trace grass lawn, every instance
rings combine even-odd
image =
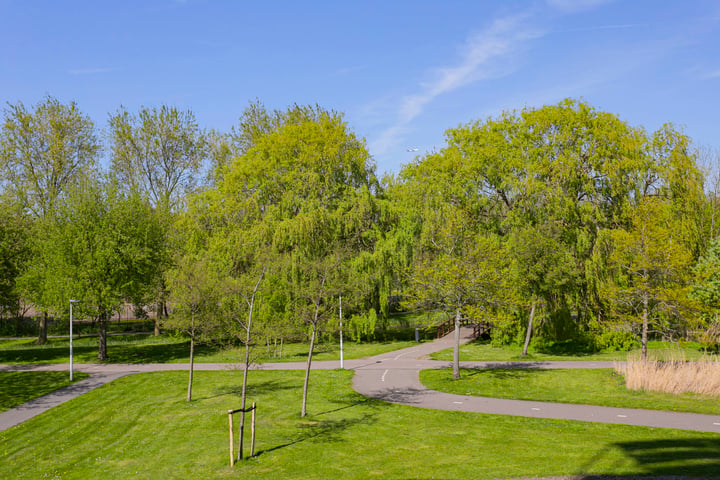
[[[351,390],[351,371],[312,372],[308,419],[299,419],[302,372],[251,372],[249,399],[258,403],[257,457],[228,468],[227,410],[239,407],[240,372],[196,372],[195,401],[185,403],[186,372],[169,372],[133,375],[123,378],[55,408],[0,434],[0,478],[125,479],[193,479],[202,478],[283,479],[400,479],[415,478],[492,479],[520,477],[595,474],[634,475],[681,475],[716,478],[720,467],[720,434],[661,429],[427,410],[366,399]]]
[[[108,336],[108,363],[172,363],[187,362],[189,358],[189,340],[168,335],[156,337],[149,335]],[[65,363],[69,361],[69,339],[51,338],[46,345],[36,345],[34,339],[9,340],[0,342],[0,363],[11,364],[34,364]],[[415,342],[405,342],[396,341],[366,343],[344,342],[344,359],[360,358],[379,354],[415,345]],[[254,351],[257,362],[269,362],[305,361],[309,345],[302,343],[283,344],[282,356],[275,357],[273,353],[274,347],[259,346]],[[195,362],[240,362],[245,352],[240,348],[226,348],[203,345],[196,346]],[[74,359],[75,363],[97,363],[97,337],[82,337],[73,340]],[[321,343],[316,346],[314,360],[339,360],[339,345],[335,343]]]
[[[423,384],[431,389],[456,394],[567,403],[598,405],[616,407],[690,412],[707,414],[720,415],[720,403],[717,398],[690,394],[676,395],[658,392],[638,391],[628,390],[625,386],[623,377],[610,369],[541,369],[500,368],[496,369],[462,369],[460,380],[452,380],[451,370],[422,370],[420,377]]]
[[[74,372],[74,381],[70,382],[68,372],[0,372],[0,412],[8,410],[35,398],[45,395],[70,384],[88,377],[86,373]]]
[[[593,353],[577,353],[557,354],[537,352],[530,349],[526,357],[521,356],[522,346],[514,345],[495,347],[486,342],[474,342],[460,346],[460,361],[552,361],[575,360],[600,361],[627,360],[628,354],[639,355],[639,348],[629,351],[604,351]],[[699,344],[692,342],[685,342],[681,345],[651,340],[648,344],[648,356],[657,360],[672,359],[677,359],[679,355],[688,360],[695,360],[701,358],[705,355]],[[452,361],[453,349],[447,349],[430,355],[434,360]]]

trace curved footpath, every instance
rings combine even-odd
[[[453,333],[444,338],[404,349],[367,358],[345,361],[345,368],[354,370],[353,388],[365,396],[390,402],[424,408],[541,418],[560,419],[713,432],[720,433],[720,416],[677,412],[633,409],[490,398],[449,394],[427,389],[419,381],[419,370],[451,367],[451,362],[428,360],[424,358],[431,353],[453,347]],[[75,370],[90,373],[89,378],[4,412],[0,412],[0,431],[7,429],[64,402],[125,375],[146,372],[180,370],[188,370],[188,364],[79,364]],[[462,368],[516,367],[521,368],[613,368],[614,362],[575,361],[571,362],[462,362]],[[47,365],[0,365],[0,371],[63,371],[68,369],[66,364]],[[278,370],[305,369],[305,362],[259,364],[255,368],[261,370]],[[195,363],[195,371],[238,369],[238,365],[222,363]],[[334,369],[339,367],[339,361],[315,361],[312,369]],[[462,329],[462,343],[471,341],[472,329]]]

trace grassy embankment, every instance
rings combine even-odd
[[[70,382],[68,372],[0,372],[0,412],[8,410],[35,398],[42,396],[81,380],[88,377],[86,373],[75,372],[73,382]]]
[[[689,412],[720,415],[720,404],[716,397],[691,394],[676,394],[639,390],[630,390],[625,385],[625,379],[612,369],[552,369],[499,368],[495,369],[466,369],[461,371],[461,379],[455,381],[448,370],[423,370],[420,376],[422,383],[428,388],[453,394],[567,403]]]
[[[249,399],[258,403],[257,457],[228,468],[227,409],[239,407],[239,372],[197,372],[194,402],[184,402],[186,375],[181,371],[126,376],[0,434],[0,478],[60,478],[67,479],[186,478],[301,479],[340,478],[427,479],[434,478],[479,479],[592,474],[635,475],[681,475],[716,478],[720,464],[720,435],[714,434],[626,426],[435,411],[369,400],[351,391],[351,372],[327,371],[312,374],[308,419],[299,419],[302,372],[251,372]]]

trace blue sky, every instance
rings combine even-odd
[[[318,105],[343,112],[354,133],[365,138],[380,172],[396,172],[416,155],[444,146],[444,130],[511,109],[549,105],[568,97],[583,98],[598,109],[612,112],[631,124],[653,130],[668,122],[678,125],[701,147],[720,149],[720,3],[716,0],[575,0],[297,1],[144,0],[106,1],[0,0],[0,102],[35,104],[47,93],[65,102],[73,101],[103,129],[109,114],[123,104],[129,109],[166,104],[193,110],[200,126],[228,132],[249,102],[258,99],[268,107],[282,109],[293,103]]]

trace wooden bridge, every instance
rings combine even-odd
[[[491,324],[487,322],[480,322],[474,321],[464,316],[460,321],[461,326],[473,326],[473,334],[474,338],[478,338],[491,330]],[[441,338],[454,330],[455,324],[455,317],[451,317],[447,320],[439,324],[436,331],[436,338]]]

